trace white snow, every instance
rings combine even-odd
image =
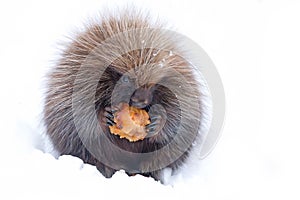
[[[225,87],[226,101],[226,119],[221,138],[213,152],[202,161],[195,156],[190,158],[188,163],[175,175],[170,177],[170,171],[166,170],[164,174],[169,185],[163,185],[150,178],[140,176],[128,177],[122,170],[109,179],[104,178],[94,167],[83,163],[80,159],[70,156],[63,156],[57,159],[52,155],[41,152],[45,145],[44,139],[41,135],[43,128],[40,123],[42,107],[43,76],[55,58],[56,44],[83,23],[87,16],[92,16],[105,5],[112,8],[118,5],[124,5],[126,1],[111,0],[39,1],[35,0],[21,1],[12,1],[0,2],[0,134],[0,199],[102,199],[106,198],[139,199],[185,199],[189,198],[204,199],[299,199],[300,172],[299,121],[300,105],[299,84],[300,64],[299,55],[300,51],[299,2],[291,0],[279,1],[256,0],[248,1],[232,0],[192,1],[167,0],[163,1],[156,0],[132,1],[137,5],[151,10],[154,16],[159,15],[162,19],[170,22],[182,33],[193,39],[204,48],[217,67]]]

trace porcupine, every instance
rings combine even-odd
[[[47,133],[59,155],[72,155],[80,158],[85,162],[96,166],[99,171],[107,178],[111,177],[117,170],[124,169],[128,175],[139,174],[152,177],[156,180],[162,180],[162,170],[169,167],[174,171],[184,163],[193,147],[192,143],[200,137],[198,131],[201,124],[201,110],[200,106],[201,93],[191,65],[179,54],[184,53],[173,34],[167,34],[162,24],[157,21],[152,23],[147,17],[138,12],[127,9],[118,16],[114,15],[104,16],[88,24],[83,32],[77,34],[72,41],[65,46],[60,58],[47,76],[47,89],[44,110],[44,121]],[[146,126],[147,135],[145,139],[134,142],[130,142],[110,133],[108,127],[114,123],[113,118],[120,102],[127,102],[131,106],[144,109],[149,113],[151,123]],[[125,154],[120,153],[115,147],[124,150]],[[75,104],[81,108],[77,112]],[[184,122],[183,117],[189,120]]]

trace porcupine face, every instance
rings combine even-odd
[[[116,104],[123,102],[128,102],[130,106],[131,106],[143,109],[147,109],[151,105],[155,95],[156,90],[159,86],[159,82],[151,82],[143,84],[139,84],[139,79],[136,73],[126,73],[124,74],[114,71],[114,69],[109,69],[110,73],[112,74],[111,78],[114,85],[113,92],[113,98],[114,98],[113,102]]]
[[[114,87],[113,96],[115,104],[117,104],[123,102],[127,102],[132,106],[139,108],[144,108],[149,105],[151,104],[155,87],[155,84],[149,85],[151,84],[147,84],[140,86],[136,83],[137,79],[135,75],[125,74],[124,75],[120,73],[114,72],[116,76],[114,78],[114,83],[115,83]]]

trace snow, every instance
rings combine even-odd
[[[79,27],[83,21],[105,5],[113,9],[117,5],[125,5],[125,1],[110,0],[100,1],[95,0],[85,1],[80,0],[70,1],[39,1],[35,0],[0,2],[0,58],[1,62],[0,73],[0,132],[1,136],[0,143],[0,199],[87,199],[91,198],[160,199],[187,199],[187,195],[201,199],[299,199],[300,172],[299,151],[299,116],[300,111],[299,80],[299,63],[300,41],[299,15],[300,3],[292,0],[271,1],[263,0],[242,1],[234,0],[225,1],[217,0],[208,1],[176,0],[160,1],[156,0],[134,1],[137,5],[151,10],[154,16],[159,15],[162,19],[170,22],[182,33],[196,41],[211,57],[218,69],[224,85],[226,97],[226,119],[220,140],[211,154],[201,161],[195,154],[176,175],[170,177],[170,171],[164,171],[168,185],[163,185],[150,178],[139,176],[128,177],[122,170],[109,179],[104,178],[94,166],[83,164],[80,159],[70,156],[63,156],[57,159],[53,155],[42,152],[46,144],[49,152],[51,148],[42,134],[44,130],[40,122],[41,118],[43,90],[43,76],[55,58],[56,44],[66,35]]]

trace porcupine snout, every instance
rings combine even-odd
[[[152,93],[151,89],[145,87],[141,87],[137,89],[136,89],[130,99],[130,105],[139,108],[144,108],[150,104],[151,104],[152,100]]]

